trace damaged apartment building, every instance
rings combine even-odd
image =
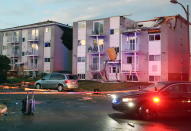
[[[100,19],[74,22],[73,27],[73,65],[72,69],[73,73],[78,74],[80,79],[110,81],[139,81],[141,82],[172,81],[182,80],[186,82],[189,78],[189,45],[187,28],[188,30],[188,23],[181,15],[177,15],[175,16],[170,16],[158,17],[151,20],[137,22],[129,19],[123,16],[118,16]]]

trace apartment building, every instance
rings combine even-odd
[[[182,80],[186,81],[189,77],[189,48],[188,35],[187,31],[188,25],[185,19],[181,15],[172,16],[158,17],[151,20],[145,21],[136,22],[122,16],[113,17],[96,20],[88,20],[84,21],[74,22],[73,31],[73,45],[74,49],[73,54],[73,73],[78,74],[81,79],[95,80],[114,81],[139,81],[143,82],[152,81],[152,82],[159,81],[173,81]],[[115,59],[111,59],[112,55],[116,57]]]
[[[1,36],[0,46],[2,50],[1,49],[1,54],[9,57],[11,61],[11,72],[19,73],[20,74],[31,75],[34,73],[41,73],[43,72],[48,73],[56,71],[71,72],[71,65],[72,51],[71,51],[63,44],[63,40],[61,38],[65,39],[65,34],[68,38],[68,32],[72,32],[72,27],[71,27],[67,25],[52,21],[44,21],[46,22],[41,22],[33,24],[21,26],[0,30]],[[72,34],[70,38],[72,39]]]

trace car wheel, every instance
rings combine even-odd
[[[40,84],[36,84],[35,88],[36,86],[36,89],[41,89],[41,85]]]
[[[58,85],[57,89],[59,92],[63,91],[63,86],[62,85]]]
[[[139,111],[139,117],[140,117],[145,120],[153,120],[157,118],[157,114],[156,111],[155,111],[147,106],[142,106],[138,109]]]

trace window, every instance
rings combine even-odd
[[[98,42],[95,38],[93,41],[93,44],[97,46],[98,45],[104,45],[104,39],[99,39]]]
[[[136,75],[134,74],[130,75],[127,75],[127,80],[130,81],[138,81],[138,79]]]
[[[154,35],[149,35],[149,41],[154,41],[155,40]]]
[[[72,80],[77,80],[78,78],[78,76],[76,75],[67,75],[67,79]]]
[[[93,30],[94,34],[103,34],[103,25],[104,27],[103,23],[105,22],[101,21],[95,21],[93,24]]]
[[[45,58],[45,62],[50,62],[50,58]]]
[[[86,58],[84,57],[78,57],[78,62],[85,62]]]
[[[110,33],[111,35],[114,34],[114,29],[110,29]]]
[[[86,40],[78,40],[78,45],[80,45],[85,46],[86,44]]]
[[[160,35],[158,34],[156,35],[155,36],[155,40],[160,40]]]
[[[110,73],[119,73],[119,68],[114,66],[112,67],[110,67]]]
[[[31,58],[31,62],[33,65],[33,60],[34,60],[35,64],[37,64],[38,60],[37,59],[32,59]]]
[[[78,74],[78,78],[84,80],[85,78],[85,74]]]
[[[161,58],[160,55],[149,55],[149,61],[160,61]]]
[[[149,81],[160,81],[160,76],[149,76]]]
[[[22,52],[22,56],[26,55],[25,54],[25,52]]]
[[[127,64],[132,64],[132,57],[130,56],[131,57],[127,57]]]
[[[50,47],[50,43],[45,43],[44,47],[45,46],[46,47]]]
[[[149,37],[149,41],[161,40],[160,39],[160,34],[150,34]]]
[[[25,42],[25,38],[22,38],[22,42]]]
[[[48,31],[49,33],[51,29],[49,28],[51,27],[46,27],[45,30],[46,34]]]
[[[134,39],[130,39],[129,42],[129,49],[131,50],[135,50],[135,37]]]

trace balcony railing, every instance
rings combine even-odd
[[[136,68],[134,64],[122,64],[122,72],[135,72],[139,71],[139,67],[137,63]]]
[[[37,36],[29,36],[28,39],[29,42],[38,42],[39,41],[39,37]]]
[[[19,38],[9,38],[9,40],[8,38],[6,42],[9,44],[16,44],[20,43]]]
[[[99,49],[98,46],[89,46],[88,51],[90,53],[98,53],[100,48],[100,52],[103,52],[104,51],[104,47],[103,46],[99,46]]]
[[[32,65],[34,64],[27,64],[25,65],[24,66],[24,70],[37,71],[38,71],[38,65],[36,64]]]
[[[38,51],[29,51],[25,52],[25,55],[28,56],[38,56]]]
[[[98,71],[99,65],[97,64],[92,64],[91,66],[90,64],[90,69],[93,71]]]
[[[92,31],[90,35],[91,36],[105,36],[105,33],[104,32],[100,32]]]

